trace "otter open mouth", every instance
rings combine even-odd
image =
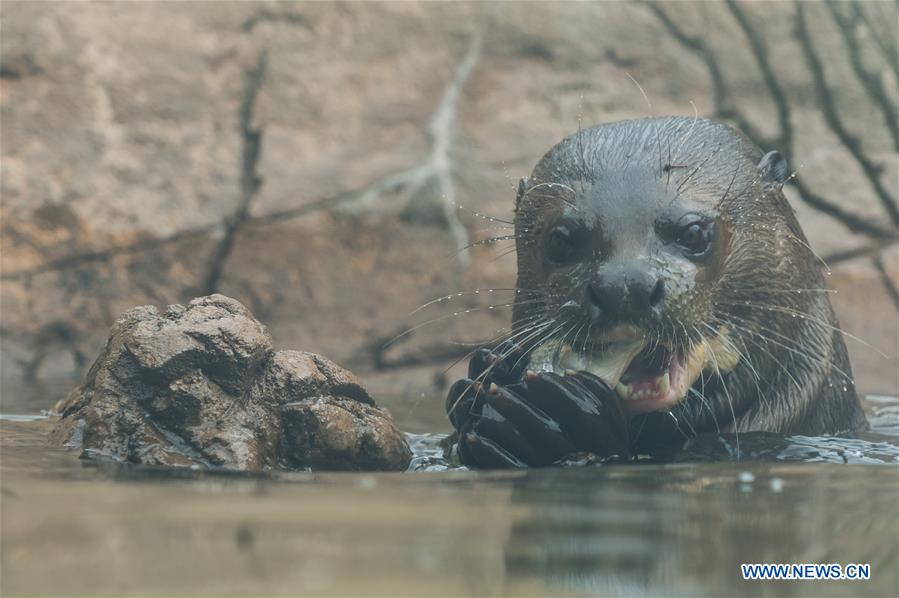
[[[563,373],[570,370],[582,370],[595,374],[620,396],[625,411],[630,414],[636,414],[670,409],[684,398],[690,386],[698,375],[705,360],[699,355],[685,355],[627,330],[627,334],[616,334],[613,340],[575,349],[568,344],[548,343],[533,351],[530,365],[533,369]]]
[[[686,370],[684,357],[662,345],[647,344],[632,359],[614,387],[616,392],[624,401],[624,409],[630,413],[642,413],[670,408],[683,398],[687,388],[684,384]]]

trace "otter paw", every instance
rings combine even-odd
[[[591,453],[602,459],[616,457],[626,459],[631,456],[626,419],[614,393],[597,376],[584,372],[561,376],[556,374],[528,372],[521,381],[505,386],[492,382],[484,384],[469,378],[457,382],[450,390],[447,401],[448,416],[459,435],[458,453],[463,463],[470,466],[488,468],[540,466],[555,463],[575,453]]]
[[[631,455],[628,422],[617,394],[598,377],[590,373],[581,371],[568,373],[563,376],[553,373],[540,373],[528,372],[525,376],[529,400],[553,418],[577,448],[578,452],[589,452],[601,457],[617,456],[628,459]]]
[[[489,388],[493,385],[506,386],[519,382],[523,377],[526,360],[522,358],[522,354],[513,347],[502,345],[493,351],[483,348],[477,350],[469,362],[468,377],[458,381],[450,388],[445,405],[446,411],[452,424],[457,431],[461,431],[464,424],[474,412],[473,407],[478,396],[478,391],[482,388]]]

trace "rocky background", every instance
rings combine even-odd
[[[321,352],[357,373],[374,395],[407,395],[411,409],[440,409],[449,366],[469,349],[460,343],[483,341],[508,324],[515,265],[512,241],[463,246],[507,233],[516,183],[551,145],[580,126],[654,114],[718,116],[746,130],[767,149],[781,149],[799,173],[788,191],[813,246],[832,266],[833,299],[846,330],[865,342],[848,341],[861,392],[896,394],[899,333],[896,87],[896,3],[548,3],[15,2],[2,2],[2,113],[2,288],[0,322],[3,395],[21,381],[83,371],[104,344],[112,320],[135,305],[185,303],[195,296],[219,291],[243,302],[271,330],[276,348]],[[460,291],[471,293],[409,314],[431,298]],[[384,348],[397,333],[431,320],[425,325]]]

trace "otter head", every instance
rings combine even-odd
[[[617,390],[630,414],[670,409],[684,398],[703,373],[721,374],[735,368],[741,356],[726,324],[715,316],[717,298],[727,285],[727,270],[741,259],[738,224],[748,210],[765,209],[765,201],[782,210],[780,187],[786,178],[786,165],[776,152],[764,156],[737,132],[715,121],[685,118],[664,118],[620,122],[587,129],[563,140],[543,157],[530,176],[520,182],[515,217],[519,292],[514,314],[514,339],[531,351],[531,368],[561,372],[569,369],[591,371]],[[749,207],[750,197],[761,203]]]

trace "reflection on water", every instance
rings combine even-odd
[[[874,585],[887,592],[897,587],[897,470],[859,467],[778,465],[737,470],[728,464],[652,467],[639,473],[635,468],[609,467],[601,482],[587,470],[551,470],[519,481],[511,502],[534,506],[534,516],[514,526],[506,556],[509,571],[529,571],[554,586],[585,593],[613,593],[665,595],[804,594],[859,595],[871,590],[846,583],[797,584],[769,582],[766,588],[739,579],[739,564],[747,562],[868,562],[882,577]]]
[[[0,514],[2,518],[1,594],[203,594],[558,595],[896,595],[899,584],[899,473],[897,448],[899,401],[882,398],[870,402],[873,431],[862,439],[779,438],[768,435],[740,435],[741,452],[753,460],[729,461],[736,439],[710,439],[681,456],[691,461],[492,473],[448,470],[437,435],[410,436],[416,451],[416,474],[289,474],[265,475],[139,468],[80,460],[73,454],[46,446],[44,439],[53,419],[1,420]],[[872,579],[866,582],[743,582],[738,565],[745,562],[871,563]],[[28,402],[29,408],[12,412],[4,392],[3,411],[33,415],[60,397]],[[443,417],[435,401],[433,418]]]

